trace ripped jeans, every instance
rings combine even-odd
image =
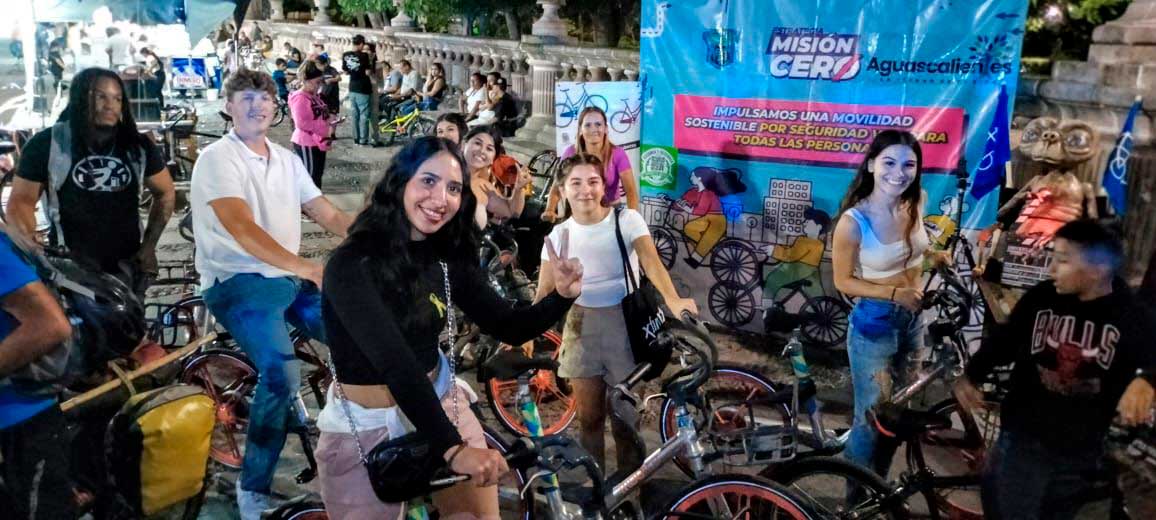
[[[848,347],[854,399],[854,414],[850,436],[844,451],[848,460],[872,470],[886,479],[898,443],[877,446],[879,433],[866,419],[866,412],[879,402],[890,398],[896,389],[906,384],[909,356],[924,347],[922,317],[892,301],[861,298],[851,312]]]

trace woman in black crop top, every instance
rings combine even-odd
[[[556,292],[532,307],[515,310],[491,290],[478,263],[476,231],[470,220],[476,202],[470,190],[464,161],[451,142],[435,137],[422,137],[399,152],[371,194],[368,205],[351,226],[348,239],[335,250],[324,272],[322,311],[337,379],[348,400],[361,444],[366,452],[382,440],[407,433],[408,423],[429,438],[436,452],[442,454],[454,472],[471,476],[472,480],[435,494],[433,501],[444,517],[457,513],[497,519],[498,503],[495,484],[507,468],[499,452],[486,449],[478,419],[468,410],[469,396],[452,381],[452,370],[438,348],[451,306],[456,306],[489,334],[506,343],[519,344],[537,336],[560,319],[580,292],[582,269],[578,261],[565,259],[565,243],[552,275],[561,280]],[[317,451],[323,499],[331,518],[396,518],[403,504],[381,504],[374,495],[361,463],[339,392],[335,392],[319,416],[318,426],[322,431]]]

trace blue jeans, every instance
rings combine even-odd
[[[289,430],[300,422],[295,407],[300,383],[300,362],[295,357],[293,344],[289,335],[289,325],[305,332],[310,337],[324,342],[324,332],[321,316],[321,296],[317,288],[294,277],[267,278],[257,274],[240,274],[215,284],[202,294],[207,308],[229,332],[242,350],[258,368],[258,381],[249,412],[249,422],[240,479],[243,490],[269,494],[277,463]]]
[[[351,101],[354,142],[360,143],[369,141],[371,137],[369,125],[370,123],[370,104],[371,94],[350,93],[349,97]]]
[[[907,366],[910,354],[923,348],[923,329],[921,315],[912,312],[891,301],[861,298],[851,312],[848,345],[854,400],[854,414],[851,431],[845,451],[847,460],[871,469],[886,479],[897,444],[877,447],[878,435],[874,426],[866,421],[866,412],[882,400],[889,399],[895,389],[906,384]]]
[[[985,518],[1027,520],[1044,518],[1061,520],[1074,518],[1091,490],[1093,479],[1099,471],[1100,450],[1070,454],[1058,453],[1045,447],[1035,438],[1020,432],[1004,430],[991,450],[986,461],[981,486],[981,496]]]
[[[424,111],[436,111],[441,101],[430,98],[426,98],[419,102],[416,102],[412,100],[408,100],[401,104],[398,109],[398,115],[406,115],[414,111],[416,107]]]

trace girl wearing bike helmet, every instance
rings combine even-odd
[[[599,158],[604,167],[606,189],[603,203],[608,207],[623,204],[636,211],[639,209],[639,189],[628,157],[623,149],[617,146],[609,140],[609,129],[605,112],[598,107],[588,106],[580,114],[578,120],[579,134],[576,144],[567,147],[561,154],[562,159],[581,153],[591,154]],[[550,194],[542,219],[553,222],[558,219],[557,205],[560,199],[556,187]]]
[[[472,479],[434,494],[432,499],[442,518],[499,518],[496,484],[508,467],[499,452],[487,449],[480,424],[471,410],[465,383],[455,380],[453,363],[438,348],[453,341],[452,320],[455,305],[487,334],[514,345],[538,336],[564,315],[582,288],[581,262],[567,257],[567,237],[557,240],[559,256],[550,244],[552,292],[535,305],[516,310],[494,292],[479,264],[477,231],[470,219],[477,201],[466,187],[471,177],[455,145],[437,137],[420,137],[399,152],[371,193],[368,204],[350,227],[348,239],[333,252],[324,272],[322,311],[337,382],[316,422],[322,433],[316,451],[323,499],[330,518],[398,518],[405,505],[380,503],[372,489],[357,446],[367,453],[378,443],[417,430],[454,473],[468,475]]]
[[[636,275],[640,265],[675,317],[684,311],[699,312],[693,299],[680,297],[658,254],[644,218],[634,209],[613,209],[604,205],[605,187],[602,162],[597,156],[581,153],[563,160],[556,175],[556,182],[572,213],[571,217],[554,228],[546,240],[548,244],[569,235],[571,245],[570,253],[584,265],[583,291],[568,316],[564,327],[559,376],[569,378],[573,388],[580,428],[579,440],[600,466],[605,467],[605,445],[603,434],[607,412],[605,407],[607,390],[623,381],[636,366],[630,348],[621,302],[627,293],[622,257],[617,241],[616,224],[620,227],[623,241],[627,246],[631,266]],[[611,424],[616,441],[618,467],[634,467],[641,461],[631,460],[632,431],[620,424]],[[548,250],[543,250],[536,300],[544,298],[555,288],[552,264],[555,260]]]
[[[866,420],[865,413],[903,384],[909,355],[923,346],[922,300],[921,279],[924,255],[934,256],[937,261],[945,261],[945,255],[934,253],[922,221],[923,194],[921,190],[922,152],[917,139],[908,131],[886,130],[875,136],[842,204],[833,239],[833,275],[835,286],[840,292],[859,299],[850,315],[851,324],[847,341],[854,395],[854,414],[850,438],[846,447],[847,459],[887,475],[894,448],[875,454],[876,431]]]

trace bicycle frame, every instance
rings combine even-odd
[[[392,120],[385,123],[379,130],[383,132],[401,133],[407,128],[409,124],[416,120],[421,114],[420,108],[415,105],[415,110],[407,114],[397,116]]]

